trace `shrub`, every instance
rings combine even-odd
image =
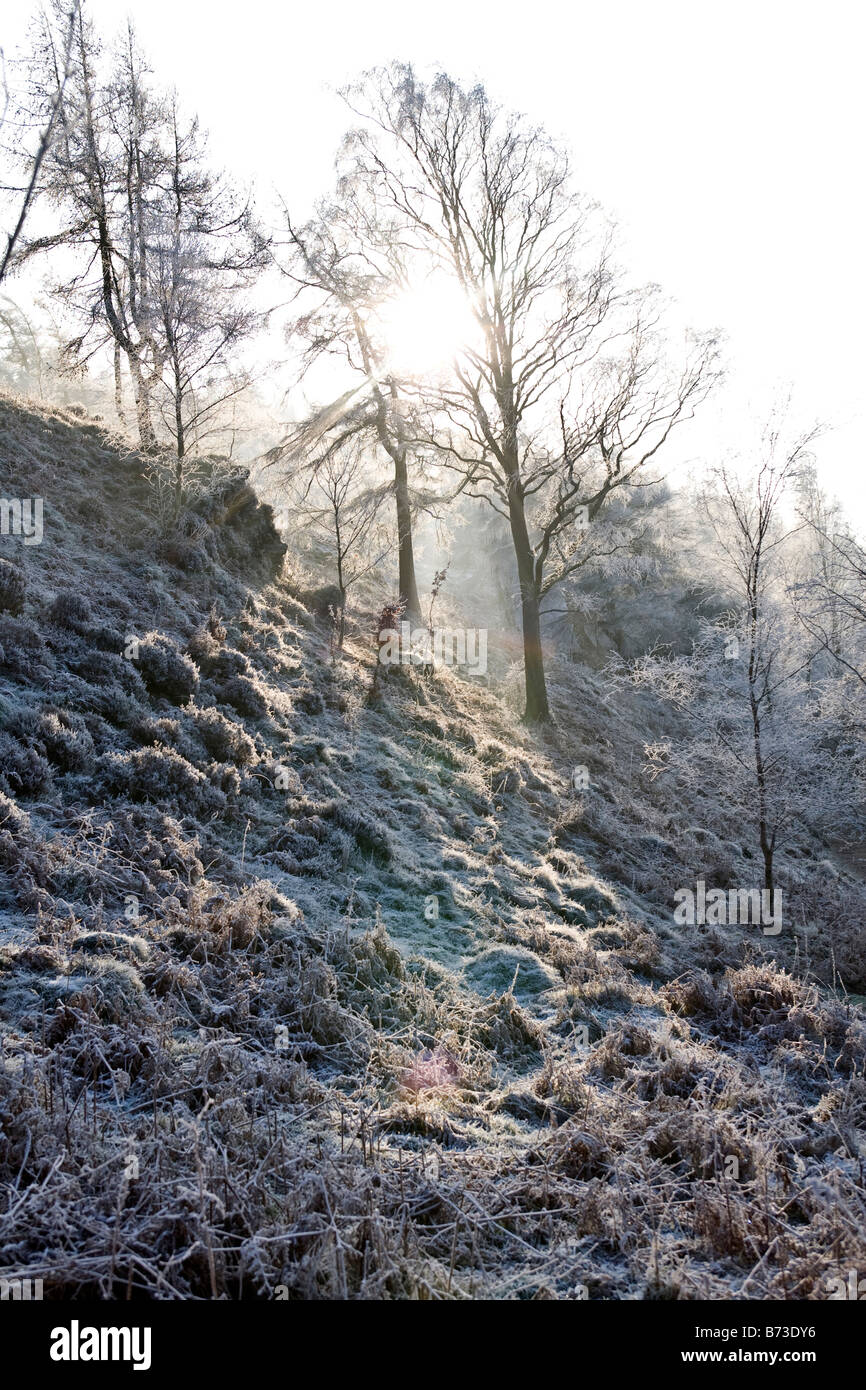
[[[71,664],[71,669],[89,683],[104,691],[108,692],[119,687],[121,691],[141,699],[145,698],[145,688],[140,675],[133,663],[116,652],[89,650],[82,658]]]
[[[100,624],[90,628],[87,633],[88,640],[96,647],[102,650],[120,653],[124,646],[124,636],[120,631],[109,624]]]
[[[269,883],[258,881],[240,889],[235,897],[221,894],[217,896],[203,888],[192,893],[182,912],[169,914],[169,922],[174,915],[176,922],[169,935],[175,949],[197,961],[202,961],[214,956],[226,956],[230,950],[247,948],[259,937],[267,933],[274,919],[271,903],[273,891]]]
[[[0,644],[4,651],[4,664],[14,674],[26,679],[45,674],[48,655],[42,635],[31,622],[10,616],[0,616]]]
[[[235,799],[240,793],[242,783],[240,773],[234,765],[215,761],[206,766],[205,770],[211,784],[227,797]]]
[[[49,611],[50,619],[61,627],[80,632],[86,628],[92,621],[92,612],[89,602],[84,596],[63,590],[54,600]]]
[[[62,772],[80,771],[89,767],[93,757],[93,740],[81,716],[65,710],[48,709],[40,714],[35,730],[35,736],[44,749],[48,759]]]
[[[207,922],[207,929],[234,949],[245,948],[261,933],[269,927],[273,919],[273,914],[269,906],[272,890],[269,884],[256,883],[242,889],[236,898],[220,900],[215,904]]]
[[[0,832],[9,836],[11,842],[16,844],[30,834],[30,817],[28,813],[22,811],[8,795],[0,792]],[[6,867],[7,861],[0,860]]]
[[[220,652],[213,665],[212,674],[217,681],[227,681],[237,675],[249,676],[252,669],[248,658],[241,652],[234,648],[226,648]]]
[[[303,687],[295,693],[293,702],[296,709],[310,715],[316,715],[324,712],[324,701],[322,695],[311,687]]]
[[[27,592],[27,584],[24,574],[10,562],[4,559],[0,559],[0,612],[8,612],[16,615],[22,610]]]
[[[205,626],[197,630],[189,640],[186,650],[189,656],[204,674],[210,674],[221,653],[221,647],[219,642]]]
[[[140,719],[136,719],[129,727],[129,732],[139,744],[148,746],[167,745],[174,748],[178,747],[180,736],[180,726],[177,720],[162,718],[156,718],[148,715]]]
[[[197,690],[199,682],[199,672],[194,662],[180,650],[177,644],[168,636],[150,631],[138,644],[137,663],[147,688],[152,695],[164,697],[174,703],[185,704]]]
[[[255,680],[243,675],[230,677],[219,689],[219,695],[223,702],[250,718],[261,719],[267,717],[269,710],[268,702],[262,689]]]
[[[304,591],[301,596],[305,606],[316,615],[323,618],[327,617],[332,613],[339,613],[342,606],[342,596],[338,585],[326,585],[321,587]]]
[[[735,1003],[738,1019],[746,1028],[753,1030],[786,1020],[791,1010],[804,999],[804,992],[799,982],[792,976],[772,965],[749,964],[740,969],[729,973],[726,982]]]
[[[361,852],[372,857],[377,862],[384,865],[393,859],[393,850],[387,828],[371,814],[360,812],[350,806],[335,802],[325,804],[321,813],[330,817],[339,828],[343,830],[353,838]]]
[[[176,897],[181,890],[181,885],[196,883],[204,876],[204,867],[198,856],[199,840],[185,835],[177,820],[150,805],[113,809],[110,825],[109,848],[118,854],[135,870],[141,872],[150,883],[156,886],[172,886]]]
[[[193,716],[198,734],[211,757],[222,763],[233,763],[239,766],[245,766],[255,761],[256,757],[255,743],[246,733],[241,726],[227,718],[214,708],[193,711]]]
[[[480,760],[488,766],[496,768],[506,762],[508,758],[508,751],[502,744],[495,740],[489,740],[480,747],[478,753]]]
[[[184,812],[206,814],[221,810],[225,805],[225,796],[211,785],[207,777],[179,754],[163,746],[133,751],[129,754],[108,753],[99,761],[99,769],[106,789],[113,794],[124,794],[134,801],[145,801],[160,805],[174,801]]]
[[[86,1007],[88,1014],[92,1011],[99,1020],[128,1026],[149,1009],[141,976],[134,966],[128,962],[103,956],[92,956],[83,952],[75,961],[76,972],[68,977],[70,1002]]]
[[[26,745],[5,731],[0,731],[0,787],[14,797],[23,796],[36,796],[51,782],[51,769],[45,758],[35,747]]]
[[[204,547],[193,539],[185,536],[177,536],[167,539],[162,545],[160,551],[161,558],[176,568],[187,573],[197,573],[204,569],[208,562],[208,556]]]

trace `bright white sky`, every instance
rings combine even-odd
[[[607,206],[621,224],[627,262],[639,275],[660,282],[695,327],[724,329],[734,375],[721,402],[689,430],[688,449],[694,456],[715,456],[751,411],[764,415],[778,390],[792,386],[798,419],[808,424],[819,418],[833,427],[817,448],[822,477],[866,529],[863,386],[866,375],[866,199],[863,176],[865,8],[851,0],[602,0],[555,3],[551,0],[439,0],[422,6],[410,0],[328,0],[300,5],[269,0],[89,0],[90,11],[107,35],[131,12],[160,82],[176,87],[210,132],[216,161],[255,182],[263,202],[276,186],[299,215],[330,185],[334,150],[348,119],[334,89],[366,67],[398,58],[423,67],[439,63],[459,79],[481,78],[496,98],[523,111],[569,142],[582,186]],[[24,0],[5,0],[0,40],[9,55],[23,36],[32,5]]]

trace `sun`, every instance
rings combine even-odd
[[[411,375],[427,375],[439,373],[477,338],[478,329],[468,302],[458,284],[445,276],[431,277],[422,284],[411,288],[382,303],[378,313],[387,364],[396,371],[403,371]]]

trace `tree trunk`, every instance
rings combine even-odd
[[[149,394],[144,378],[140,363],[136,356],[130,356],[129,360],[136,410],[140,444],[142,450],[146,451],[154,448],[156,441],[151,416]]]
[[[773,845],[768,842],[766,835],[766,827],[762,825],[761,830],[761,845],[764,862],[764,885],[769,895],[770,905],[774,903],[774,889],[773,860],[774,854]]]
[[[122,365],[120,344],[115,341],[113,354],[114,362],[114,375],[115,409],[121,427],[126,430],[127,424],[123,402]]]
[[[524,718],[526,723],[540,723],[551,719],[546,686],[541,639],[539,601],[536,593],[532,592],[522,598],[522,606],[526,704]]]
[[[180,514],[183,492],[184,466],[184,456],[181,443],[181,450],[177,455],[175,465],[175,479],[173,509],[173,515],[172,519],[176,523]]]
[[[342,652],[345,633],[345,617],[347,597],[345,582],[343,561],[344,559],[339,506],[335,500],[333,504],[333,510],[335,529],[338,588],[340,593],[340,606],[338,620],[337,649]]]
[[[411,512],[405,451],[401,449],[394,461],[395,475],[395,491],[398,529],[398,576],[400,597],[404,604],[407,617],[421,620],[421,608],[416,579],[414,557]]]
[[[533,554],[528,535],[523,494],[519,482],[515,481],[509,491],[509,512],[511,531],[517,563],[521,596],[526,702],[524,717],[525,723],[538,723],[551,719],[546,686],[541,638],[540,603]]]
[[[181,381],[180,365],[176,357],[174,361],[176,448],[174,518],[176,522],[180,510],[183,490],[185,447],[185,432],[183,414],[183,395]]]
[[[759,698],[756,692],[755,671],[755,640],[753,631],[753,641],[749,672],[750,690],[750,702],[753,730],[753,741],[758,802],[758,817],[759,841],[764,864],[765,887],[772,897],[773,889],[773,863],[775,831],[771,837],[769,830],[767,804],[767,778],[763,752],[761,717]]]

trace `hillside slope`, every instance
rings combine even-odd
[[[319,598],[282,577],[283,544],[241,472],[216,465],[201,499],[168,535],[155,519],[143,461],[90,422],[0,399],[3,496],[45,499],[42,543],[5,535],[0,543],[0,1183],[0,1275],[41,1278],[49,1298],[823,1298],[866,1259],[861,1136],[866,1115],[866,1028],[858,1005],[804,976],[793,944],[737,929],[727,937],[672,926],[670,883],[741,848],[691,825],[664,823],[639,772],[641,742],[665,712],[639,703],[612,705],[600,675],[577,665],[554,680],[557,725],[536,739],[495,692],[449,671],[375,670],[375,613],[359,614],[336,658]],[[593,791],[576,800],[569,781],[573,764],[590,765]],[[796,855],[812,868],[823,851],[804,834]]]

